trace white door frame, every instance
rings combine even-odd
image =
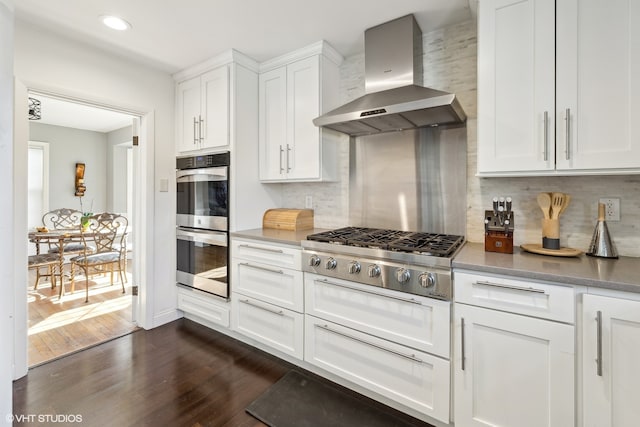
[[[48,96],[140,117],[140,125],[138,155],[134,157],[134,167],[135,173],[132,227],[136,244],[134,256],[132,260],[133,285],[138,287],[138,297],[133,296],[133,314],[135,323],[142,328],[152,328],[153,315],[149,288],[152,284],[153,266],[153,221],[154,194],[153,189],[153,171],[155,113],[142,108],[134,109],[64,94],[63,91],[51,91],[32,85],[28,87],[16,78],[14,87],[14,175],[26,169],[29,133],[27,99],[30,92]],[[28,326],[26,281],[27,277],[27,245],[26,236],[28,231],[24,214],[27,210],[26,180],[14,179],[14,202],[14,246],[15,250],[14,291],[14,380],[23,376],[28,372],[27,339]]]

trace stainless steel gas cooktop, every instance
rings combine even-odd
[[[303,252],[303,270],[325,276],[396,290],[402,292],[449,300],[451,296],[451,261],[456,252],[461,248],[465,240],[463,236],[357,227],[347,227],[310,235],[302,242]]]

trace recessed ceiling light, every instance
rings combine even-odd
[[[122,31],[126,30],[131,28],[131,26],[128,22],[121,18],[116,16],[110,15],[101,15],[99,18],[102,22],[106,26],[115,30]]]

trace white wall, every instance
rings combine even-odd
[[[153,145],[140,148],[141,155],[148,164],[148,171],[136,171],[144,176],[146,184],[140,191],[149,207],[149,214],[143,224],[150,253],[137,254],[143,259],[147,269],[141,285],[141,298],[147,299],[147,306],[139,321],[147,329],[175,319],[178,314],[176,308],[177,300],[175,283],[174,238],[175,189],[170,188],[170,192],[157,192],[156,185],[161,178],[172,180],[175,159],[174,152],[174,83],[170,75],[104,52],[25,22],[17,20],[15,27],[15,76],[30,88],[42,92],[60,93],[69,97],[124,109],[133,113],[153,112],[155,123]],[[16,176],[24,177],[26,171],[16,170]]]
[[[85,163],[85,184],[87,188],[82,201],[84,212],[102,212],[107,210],[107,161],[109,154],[106,133],[57,126],[30,121],[30,140],[50,143],[49,156],[50,160],[49,177],[49,210],[61,208],[69,208],[81,210],[79,197],[75,197],[75,163]]]
[[[14,25],[13,14],[13,6],[4,0],[0,0],[0,195],[0,235],[9,236],[14,235],[13,220],[13,117],[13,30]],[[14,283],[14,264],[13,259],[14,243],[13,239],[3,237],[0,241],[0,283],[5,284],[0,302],[0,341],[3,349],[0,353],[0,422],[4,425],[11,425],[5,414],[12,414],[12,390],[14,342],[14,289],[8,285]]]

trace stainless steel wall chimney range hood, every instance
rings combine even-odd
[[[454,94],[428,88],[422,86],[423,66],[422,33],[413,15],[408,15],[369,29],[365,31],[365,95],[325,114],[312,121],[316,126],[329,128],[353,136],[358,136],[445,124],[463,123],[467,118]]]

